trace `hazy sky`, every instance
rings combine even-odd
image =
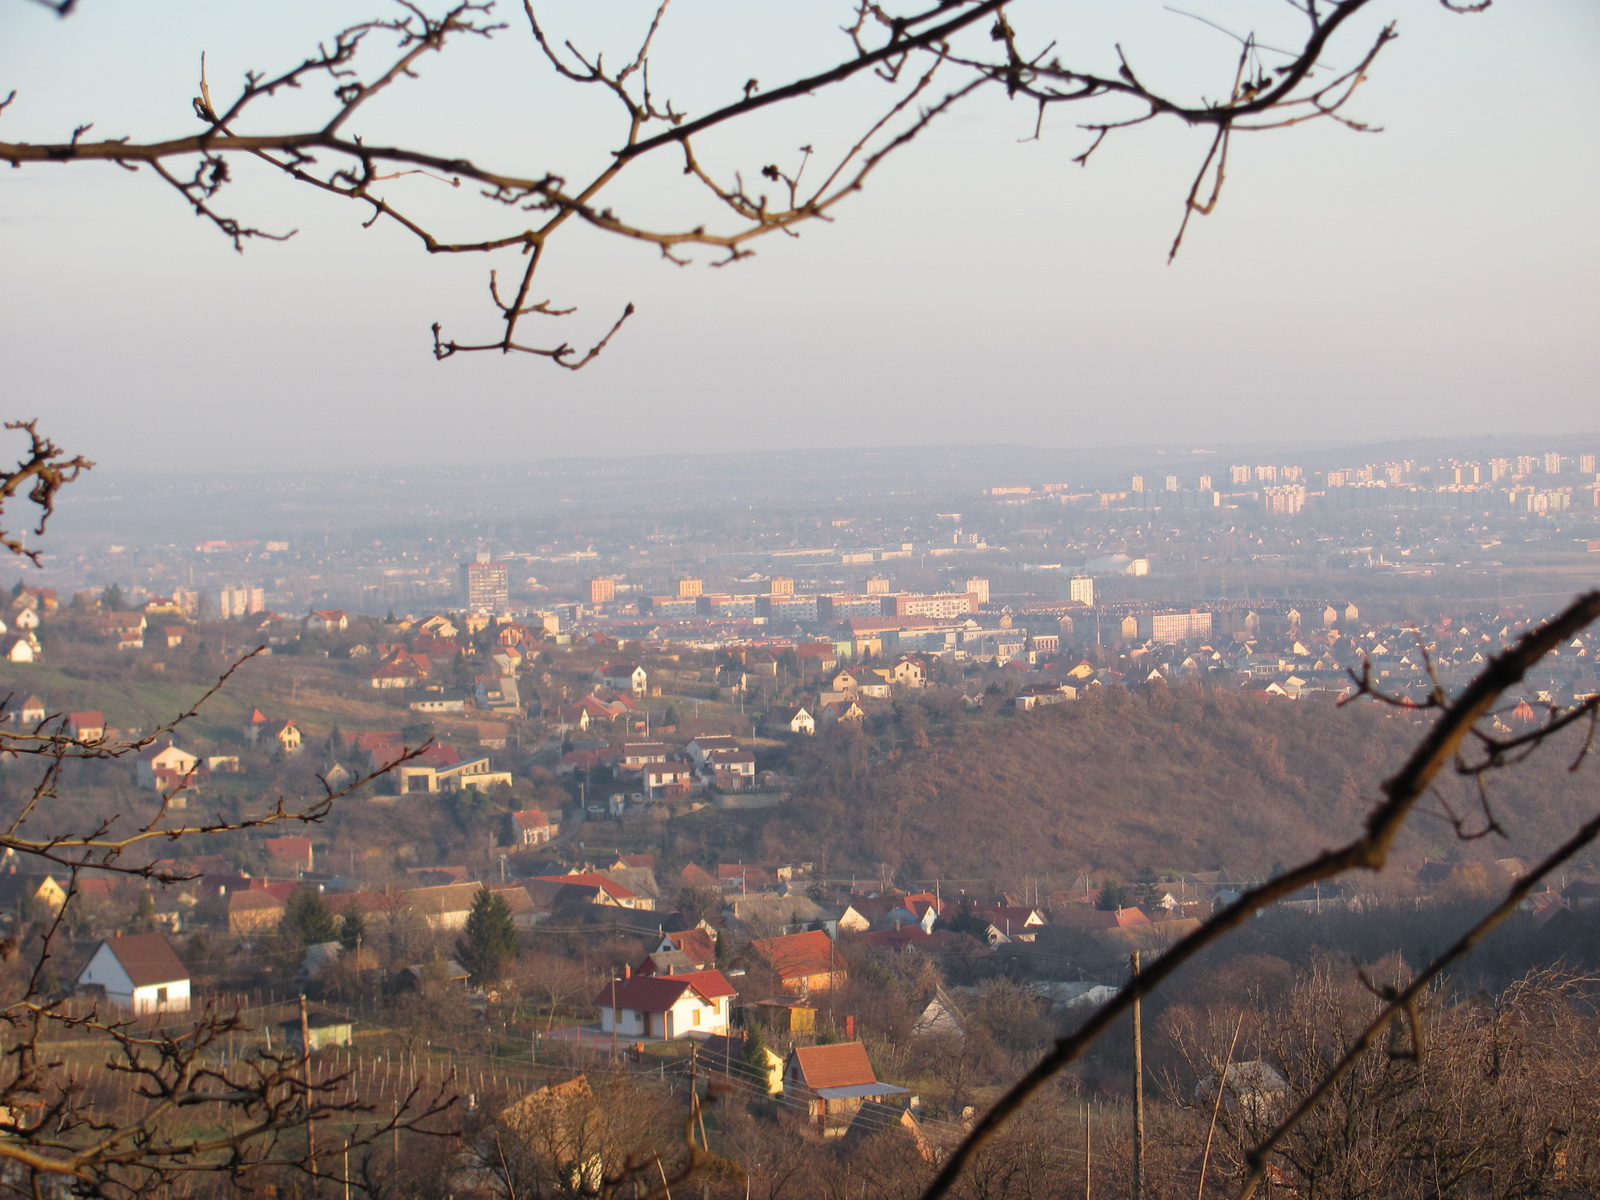
[[[1164,259],[1205,134],[1173,126],[1144,128],[1105,146],[1087,171],[1069,162],[1085,143],[1067,110],[1031,142],[1032,113],[996,94],[980,100],[890,162],[833,225],[760,245],[758,257],[728,269],[672,267],[647,248],[587,233],[555,242],[539,296],[581,308],[548,333],[586,346],[630,299],[640,311],[603,358],[575,376],[521,356],[432,360],[428,327],[436,319],[462,339],[492,337],[484,259],[432,259],[393,227],[363,231],[353,205],[244,171],[223,207],[257,224],[301,230],[288,244],[256,244],[240,257],[152,177],[103,166],[36,167],[0,173],[0,383],[6,416],[37,416],[70,448],[120,468],[496,462],[570,454],[993,442],[1060,445],[1373,438],[1407,434],[1600,430],[1600,71],[1600,7],[1591,0],[1503,0],[1483,16],[1451,16],[1431,0],[1378,0],[1359,37],[1393,17],[1401,30],[1349,111],[1386,129],[1373,137],[1322,125],[1239,139],[1218,213],[1193,225],[1176,265]],[[217,94],[245,68],[283,69],[344,21],[384,11],[382,2],[85,0],[67,22],[26,3],[0,5],[0,91],[20,93],[0,121],[5,140],[63,140],[78,122],[96,121],[92,137],[188,134],[200,50]],[[576,171],[619,141],[610,111],[555,85],[516,24],[492,42],[452,50],[355,129],[521,172]],[[756,76],[767,86],[830,61],[844,9],[812,0],[673,0],[652,82],[693,113]],[[1217,95],[1230,79],[1234,47],[1222,34],[1146,0],[1017,1],[1011,19],[1027,38],[1103,69],[1119,40],[1145,75]],[[714,161],[755,171],[805,142],[837,146],[873,92],[810,101],[705,149]],[[639,3],[584,0],[545,10],[560,34],[621,56],[649,16]],[[1187,10],[1280,40],[1292,35],[1288,6],[1263,0],[1194,0]],[[623,212],[697,221],[675,170],[660,169],[616,196]],[[469,233],[493,229],[438,183],[405,181],[393,193]],[[326,112],[320,87],[257,127],[284,128]]]

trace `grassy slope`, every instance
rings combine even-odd
[[[1070,705],[1021,717],[959,722],[924,751],[904,750],[895,762],[863,772],[854,784],[822,769],[767,838],[768,847],[828,844],[838,864],[907,863],[917,876],[1009,880],[1014,887],[1023,873],[1061,880],[1084,868],[1132,875],[1143,869],[1223,869],[1235,877],[1260,875],[1355,834],[1383,778],[1416,743],[1422,728],[1406,716],[1371,706],[1341,709],[1319,704],[1257,703],[1225,697],[1206,702],[1179,699],[1160,712],[1139,702],[1117,711]],[[1531,854],[1555,841],[1593,806],[1591,777],[1568,774],[1571,746],[1496,777],[1493,792],[1511,840],[1495,838],[1460,846],[1469,859]],[[1423,816],[1398,848],[1401,862],[1413,867],[1456,844],[1446,822]],[[1445,793],[1458,812],[1472,814],[1477,801],[1452,779]]]

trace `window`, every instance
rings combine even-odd
[[[700,1025],[701,1013],[699,1006],[695,1006],[691,1011],[691,1025],[697,1027]]]
[[[156,999],[158,1007],[165,1006],[168,1001],[168,988],[162,987],[157,989],[156,995]]]

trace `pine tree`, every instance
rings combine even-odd
[[[338,930],[336,919],[318,892],[302,885],[289,896],[280,925],[280,933],[297,938],[308,945],[335,941]]]
[[[515,928],[509,908],[501,895],[480,887],[474,898],[464,930],[464,936],[456,942],[457,959],[469,972],[473,983],[482,986],[497,982],[502,978],[505,966],[516,954]]]
[[[153,895],[149,888],[145,888],[141,893],[135,915],[134,922],[136,928],[141,931],[149,931],[153,929],[156,910]]]
[[[760,1025],[753,1022],[747,1026],[743,1047],[740,1054],[739,1062],[743,1073],[760,1083],[764,1090],[767,1085],[769,1066],[767,1059],[767,1046]]]
[[[106,610],[114,612],[125,611],[126,605],[125,598],[119,584],[114,582],[101,593],[101,604]]]
[[[714,948],[714,965],[719,970],[727,966],[729,957],[728,949],[723,934],[720,930],[716,933]]]
[[[364,919],[358,908],[352,905],[345,913],[339,924],[339,941],[346,952],[355,952],[365,937],[365,926]]]

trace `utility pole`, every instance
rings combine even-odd
[[[1144,1180],[1144,1145],[1145,1123],[1141,1002],[1136,998],[1132,1004],[1134,1072],[1133,1093],[1134,1106],[1133,1179],[1133,1200],[1142,1200]],[[1140,974],[1141,962],[1140,951],[1134,950],[1131,956],[1132,977],[1135,984]]]
[[[1084,1108],[1084,1137],[1085,1183],[1084,1200],[1092,1200],[1092,1102],[1086,1098]]]
[[[302,1039],[301,1062],[304,1089],[306,1137],[313,1198],[319,1194],[314,1126],[311,1115],[312,1103],[312,1092],[310,1078],[310,1045],[306,998],[303,992],[299,996],[299,1022]]]

